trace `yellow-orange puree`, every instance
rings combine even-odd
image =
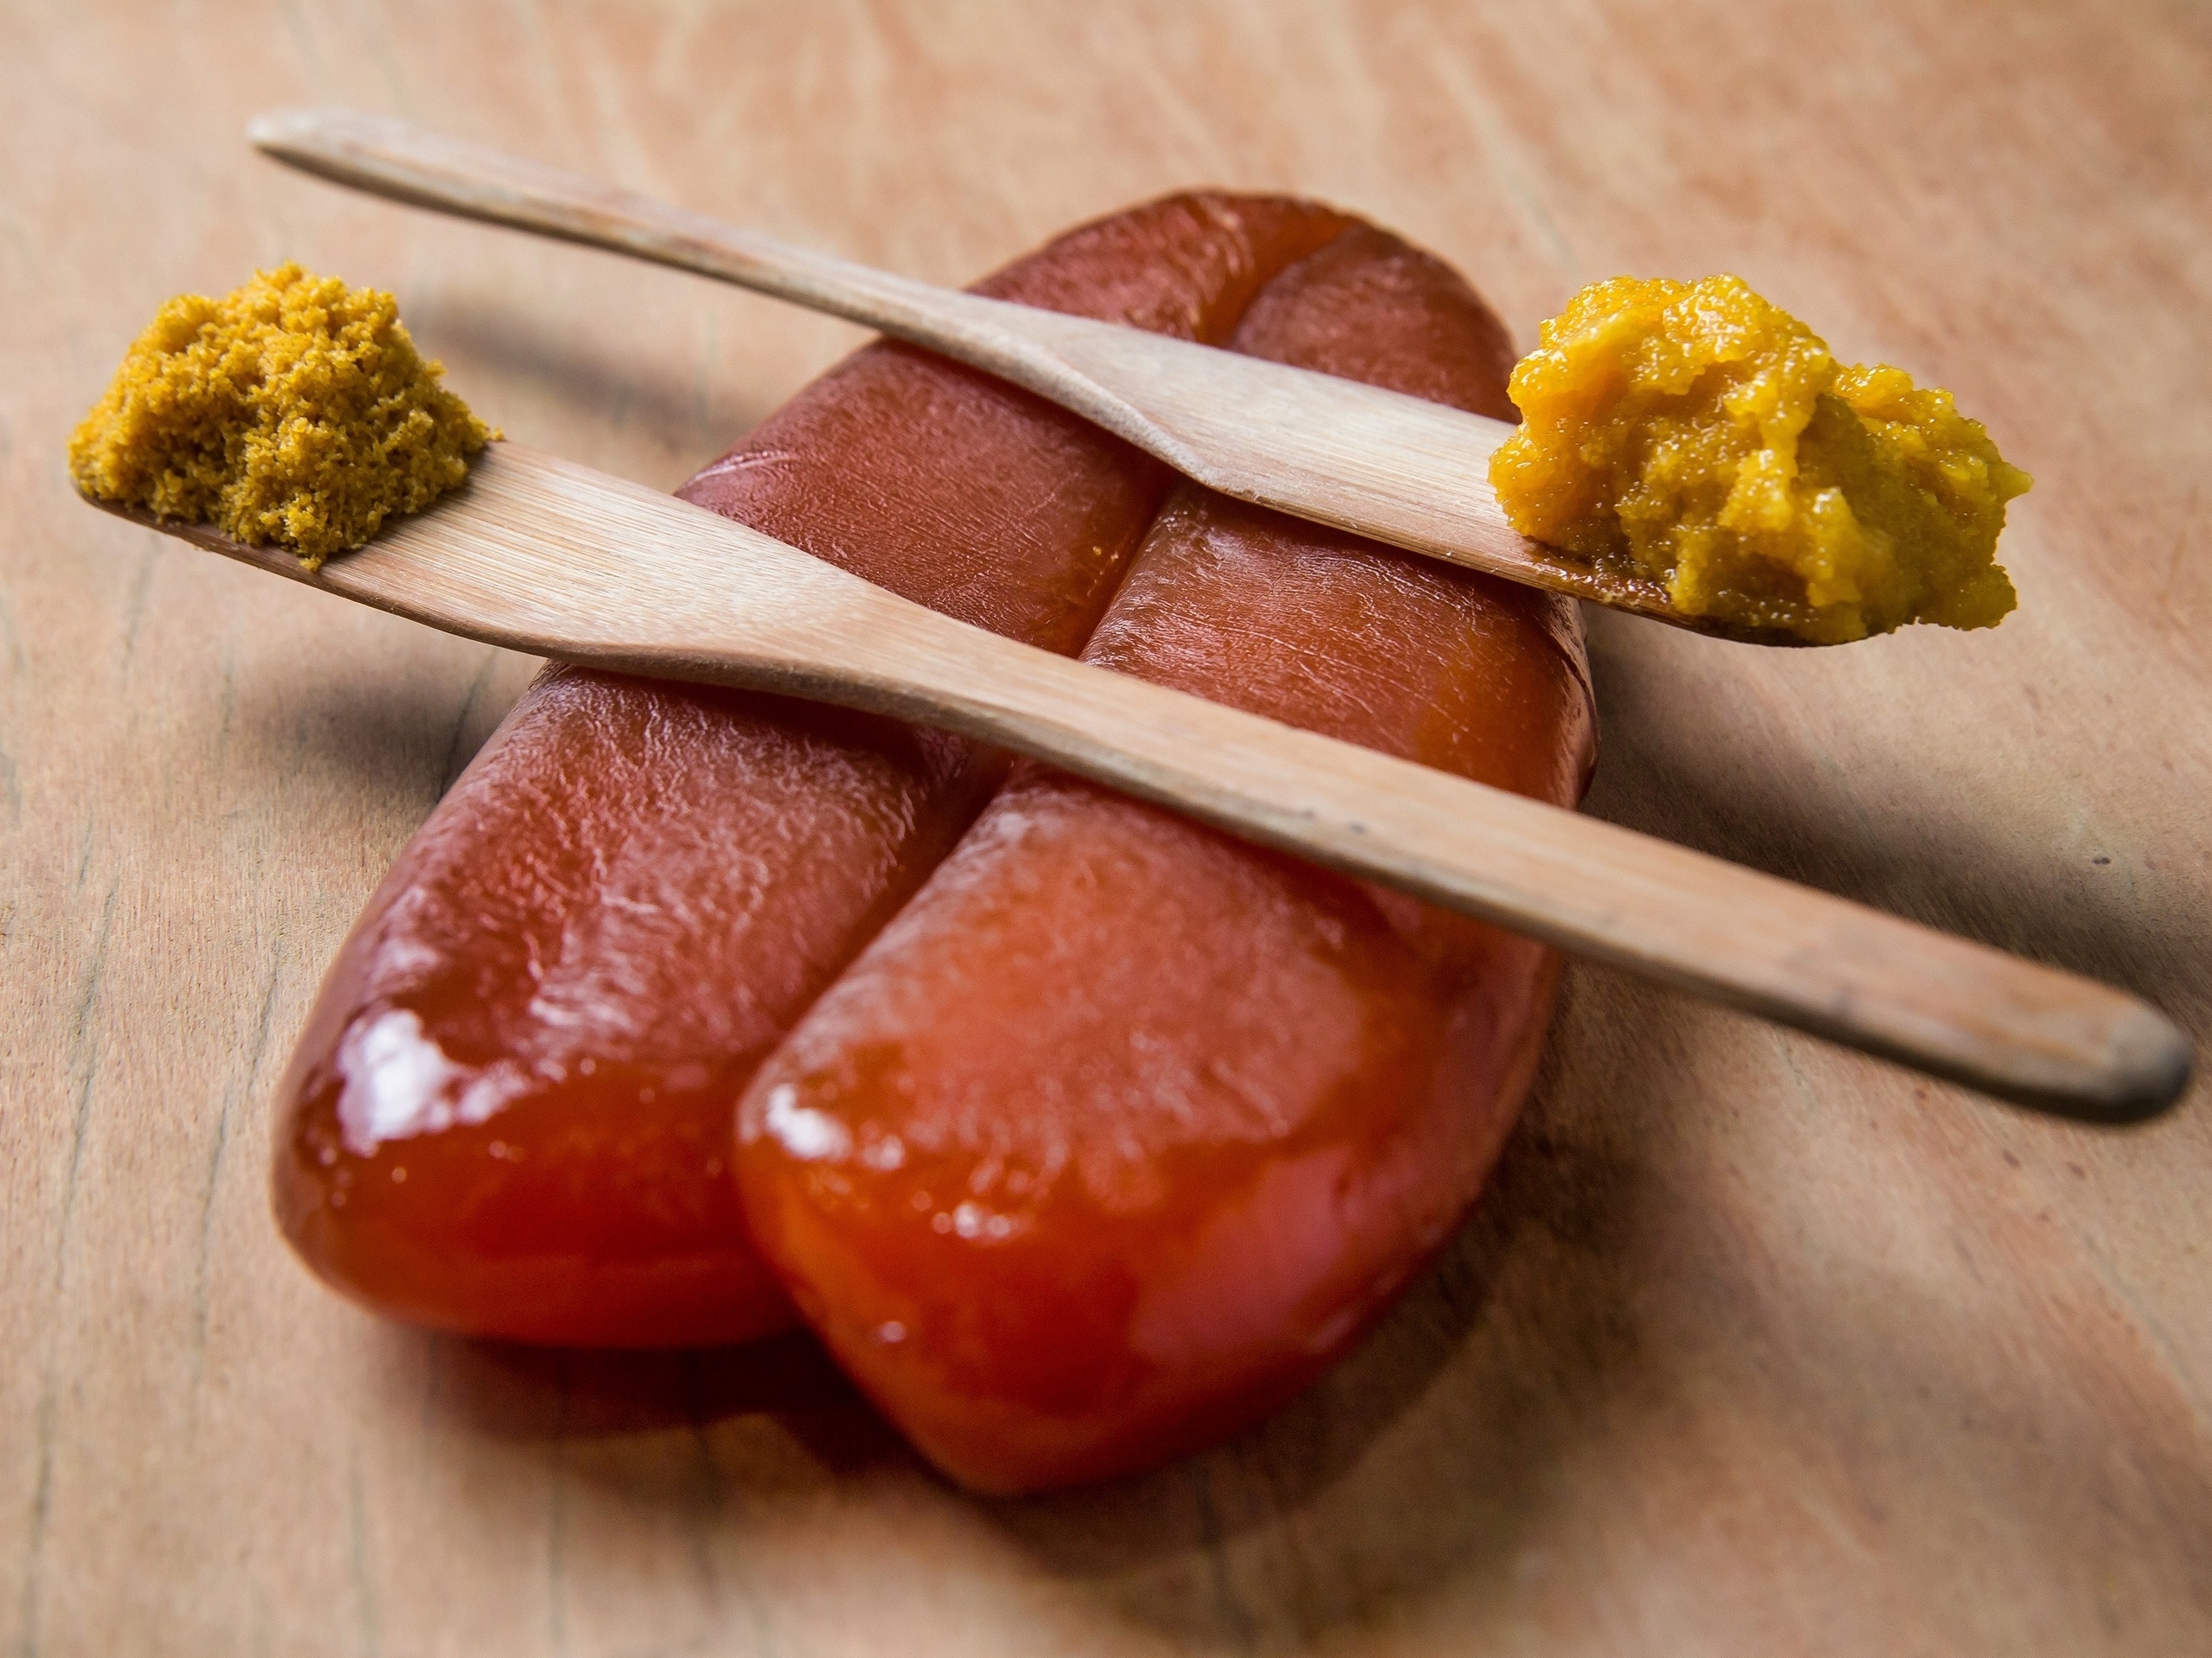
[[[2004,461],[1980,424],[1960,414],[1947,391],[1916,388],[1907,374],[1892,367],[1840,367],[1817,335],[1731,276],[1689,282],[1621,278],[1591,285],[1542,328],[1540,346],[1515,369],[1510,389],[1525,424],[1495,452],[1490,476],[1510,520],[1523,533],[1597,562],[1625,558],[1664,585],[1678,611],[1750,630],[1781,630],[1815,643],[1844,642],[1920,621],[1966,629],[1994,624],[2016,605],[2013,586],[1993,557],[2008,501],[2029,487],[2029,476]]]

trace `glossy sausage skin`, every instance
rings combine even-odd
[[[1004,772],[999,757],[933,733],[779,700],[554,669],[542,676],[401,855],[331,968],[281,1090],[273,1195],[295,1249],[329,1283],[384,1314],[468,1333],[543,1342],[652,1346],[739,1341],[788,1324],[792,1309],[750,1244],[729,1175],[731,1103],[762,1056],[941,859]],[[821,378],[681,493],[949,614],[1064,653],[1082,645],[1155,512],[1167,480],[1157,464],[1070,415],[978,374],[898,345],[872,346]],[[1174,197],[1074,232],[982,285],[984,292],[1202,339],[1225,337],[1261,283],[1347,227],[1340,214],[1279,199]]]
[[[825,994],[757,1076],[741,1106],[738,1174],[756,1239],[838,1360],[918,1447],[958,1480],[992,1492],[1029,1490],[1129,1472],[1208,1443],[1275,1408],[1338,1355],[1449,1232],[1478,1191],[1519,1107],[1545,1030],[1557,965],[1543,947],[1227,838],[1059,774],[1023,766],[900,916]],[[1563,804],[1580,799],[1595,731],[1576,617],[1562,601],[1183,488],[1170,503],[1087,651],[1087,660]],[[1382,234],[1361,229],[1335,241],[1265,289],[1235,337],[1239,349],[1504,416],[1510,354],[1503,329],[1449,269]]]

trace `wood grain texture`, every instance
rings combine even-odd
[[[702,508],[510,442],[493,444],[473,462],[466,486],[312,572],[279,546],[249,547],[207,527],[107,509],[250,567],[478,641],[600,669],[798,696],[938,727],[1045,761],[1242,836],[1666,983],[2059,1116],[2107,1124],[2140,1122],[2172,1104],[2188,1085],[2192,1058],[2187,1036],[2145,1002],[2108,987],[1595,819],[1055,655],[946,617]]]
[[[1896,362],[1952,387],[2038,478],[2006,539],[2023,608],[1994,632],[1765,653],[1596,615],[1591,631],[1607,744],[1591,806],[1601,815],[2138,989],[2204,1038],[2212,1027],[2209,463],[2212,463],[2212,21],[2184,3],[1867,5],[1296,0],[1267,6],[386,4],[7,4],[0,18],[0,1649],[20,1654],[1643,1653],[2182,1653],[2212,1648],[2211,1127],[2199,1098],[2149,1130],[2115,1136],[1982,1110],[1880,1066],[1590,968],[1573,970],[1536,1102],[1472,1225],[1372,1341],[1305,1399],[1247,1439],[1139,1482],[1040,1501],[975,1502],[929,1477],[798,1342],[761,1358],[523,1355],[384,1328],[319,1292],[285,1256],[266,1213],[266,1096],[320,970],[388,859],[517,688],[527,663],[227,567],[82,509],[63,475],[61,440],[160,299],[286,257],[389,288],[460,389],[519,440],[667,488],[859,336],[856,330],[685,278],[349,199],[252,160],[237,136],[253,110],[311,99],[388,110],[926,279],[956,284],[1074,220],[1183,182],[1304,189],[1372,214],[1467,269],[1521,335],[1589,277],[1732,269],[1818,324],[1843,356]]]

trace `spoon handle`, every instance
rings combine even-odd
[[[2119,990],[1583,815],[1235,710],[1029,650],[893,599],[874,623],[875,672],[902,682],[881,707],[1012,748],[1251,840],[1548,942],[1568,951],[2034,1108],[2085,1121],[2122,1123],[2151,1115],[2178,1098],[2190,1074],[2190,1043],[2165,1016]]]
[[[1568,559],[1511,529],[1487,480],[1489,456],[1511,428],[1504,423],[1412,397],[1130,328],[961,293],[798,247],[627,190],[378,117],[345,110],[314,109],[266,112],[248,124],[248,138],[266,153],[305,171],[390,199],[621,253],[702,274],[875,328],[1019,385],[1082,416],[1219,492],[1522,583],[1698,631],[1768,643],[1802,644],[1793,635],[1753,632],[1677,611],[1658,583]]]
[[[174,521],[143,521],[238,559],[448,631],[559,658],[658,676],[715,681],[885,713],[980,737],[1268,845],[1730,1005],[2060,1116],[2115,1123],[2150,1116],[2177,1098],[2190,1074],[2189,1040],[2159,1013],[2119,990],[1565,810],[1017,643],[932,611],[761,535],[671,497],[503,442],[478,459],[467,488],[311,574],[282,549],[248,547]]]

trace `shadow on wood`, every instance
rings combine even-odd
[[[574,412],[597,432],[619,432],[625,443],[683,458],[683,473],[703,464],[766,415],[778,401],[774,395],[731,395],[728,389],[712,390],[704,368],[681,377],[632,354],[597,344],[471,293],[433,291],[408,297],[408,312],[426,349],[435,347],[455,373],[480,387],[487,381],[522,389],[527,399]],[[502,423],[500,408],[479,388],[475,394],[479,410],[494,426]]]
[[[1822,757],[1777,752],[1763,769],[1696,739],[1702,722],[1680,707],[1714,688],[1684,684],[1666,655],[1651,658],[1651,632],[1593,613],[1589,635],[1592,670],[1603,716],[1603,751],[1587,810],[1622,825],[2138,993],[2206,1040],[2204,997],[2190,994],[2202,978],[2192,965],[2212,952],[2212,921],[2187,906],[2158,901],[2158,880],[2139,880],[2106,856],[2100,864],[2036,847],[2018,824],[1982,818],[1950,797],[1959,785],[1941,769],[1913,759],[1854,787],[1850,778],[1806,773]],[[1694,650],[1742,649],[1699,641]]]

